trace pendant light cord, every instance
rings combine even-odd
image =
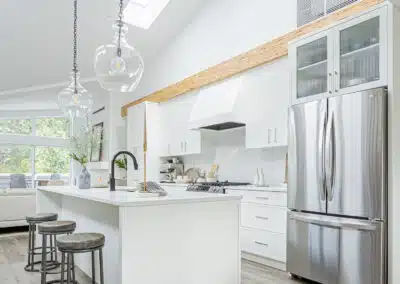
[[[119,11],[118,16],[119,20],[118,25],[119,28],[118,33],[118,40],[117,53],[118,57],[121,57],[121,36],[123,21],[122,23],[123,15],[123,0],[120,0],[119,7]]]
[[[74,17],[73,36],[73,70],[72,70],[74,74],[74,91],[76,95],[77,93],[77,75],[78,71],[77,60],[77,16],[78,18],[77,11],[78,7],[77,6],[77,0],[73,0],[74,2]]]

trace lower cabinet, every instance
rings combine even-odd
[[[242,251],[254,254],[263,257],[281,262],[286,262],[286,239],[283,234],[270,232],[270,231],[258,229],[242,227],[240,233],[241,231],[241,247]]]
[[[229,190],[227,194],[242,196],[241,211],[241,230],[240,228],[242,257],[247,259],[269,265],[279,269],[285,269],[286,265],[286,245],[287,207],[286,192],[270,191]]]

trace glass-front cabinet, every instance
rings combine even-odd
[[[290,44],[289,49],[289,57],[292,63],[292,104],[295,104],[330,96],[354,92],[387,85],[387,7],[384,6],[356,17],[320,32],[303,38]]]

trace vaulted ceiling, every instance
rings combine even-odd
[[[4,108],[7,103],[14,104],[18,101],[13,102],[16,96],[29,97],[38,96],[38,90],[51,88],[54,84],[58,90],[60,85],[68,81],[69,73],[72,67],[72,8],[73,0],[40,0],[32,1],[2,0],[0,6],[0,60],[1,64],[0,73],[0,108]],[[82,78],[90,81],[94,78],[93,61],[95,49],[100,45],[111,41],[113,35],[112,26],[116,16],[117,0],[78,0],[79,10],[79,40],[78,44],[79,54],[78,61]],[[186,27],[192,17],[206,0],[172,0],[151,27],[147,30],[129,26],[128,41],[137,47],[142,54],[146,63],[150,62],[168,43],[180,31]]]

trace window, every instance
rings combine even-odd
[[[30,119],[0,119],[0,133],[5,134],[15,134],[28,135],[32,134],[32,120]]]
[[[29,146],[11,145],[0,145],[0,188],[8,188],[10,184],[10,174],[25,174],[26,178],[26,183],[28,187],[32,187],[32,165],[31,154],[33,148]]]
[[[124,18],[126,22],[132,25],[145,29],[149,29],[152,24],[157,18],[163,10],[168,4],[170,0],[131,0],[125,9],[124,14]]]
[[[25,174],[26,187],[36,187],[39,181],[48,181],[54,179],[68,183],[70,160],[69,155],[67,139],[69,132],[69,125],[67,119],[60,117],[32,117],[26,118],[0,118],[0,188],[10,188],[11,174]]]
[[[67,138],[68,134],[68,121],[64,118],[57,118],[54,117],[50,118],[40,118],[36,119],[36,134],[37,136],[48,137],[54,137]]]
[[[47,175],[56,174],[68,174],[70,162],[69,153],[68,149],[56,147],[36,147],[35,152],[35,173],[39,175],[49,174]]]

